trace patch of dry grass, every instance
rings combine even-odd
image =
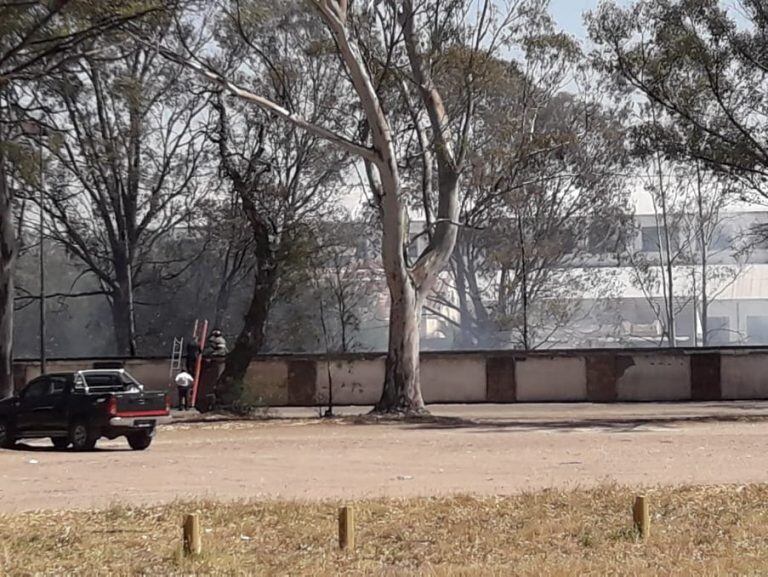
[[[146,508],[116,506],[104,511],[27,513],[0,517],[0,572],[9,575],[400,575],[456,576],[677,575],[768,575],[768,485],[736,487],[700,487],[646,490],[651,499],[652,533],[648,542],[639,541],[631,526],[632,490],[611,486],[593,490],[547,491],[502,498],[455,497],[402,500],[376,500],[356,503],[358,549],[349,553],[337,550],[337,503],[252,502],[248,503],[193,502]],[[181,522],[185,513],[196,511],[202,515],[204,554],[190,561],[180,555]]]

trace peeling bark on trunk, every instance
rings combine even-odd
[[[383,232],[382,258],[390,296],[389,342],[385,368],[385,377],[381,397],[374,410],[378,413],[399,414],[418,414],[426,411],[421,393],[419,374],[420,317],[422,301],[419,297],[419,291],[407,267],[403,250],[403,243],[408,233],[406,215],[400,199],[400,185],[398,169],[392,148],[386,149],[386,159],[378,168],[380,182],[371,184],[379,189]]]
[[[12,349],[13,341],[14,268],[16,256],[16,241],[12,213],[12,206],[13,200],[5,168],[5,158],[3,149],[0,145],[0,399],[13,395]]]
[[[385,367],[385,379],[381,397],[374,410],[379,413],[410,414],[418,414],[426,412],[420,386],[420,365],[419,360],[421,303],[411,282],[405,282],[400,291],[391,291],[388,352]]]

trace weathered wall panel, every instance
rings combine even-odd
[[[617,376],[616,384],[617,390],[617,401],[661,401],[690,400],[691,396],[690,375],[690,364],[687,356],[680,354],[653,354],[637,353],[632,355],[633,364],[625,370],[621,376]]]
[[[515,359],[511,356],[491,356],[486,359],[486,400],[490,403],[508,403],[517,401],[515,374]]]
[[[385,366],[385,358],[375,359],[318,361],[316,365],[317,369],[315,399],[317,403],[324,404],[328,403],[329,373],[333,384],[333,403],[339,405],[351,404],[355,405],[372,405],[379,401],[383,386]]]
[[[615,402],[617,397],[616,384],[616,355],[611,353],[605,354],[597,354],[587,354],[585,372],[586,372],[587,400],[591,402]]]
[[[534,357],[518,360],[515,366],[516,374],[517,400],[521,402],[576,401],[587,401],[586,363],[584,357],[551,356],[553,357]]]
[[[285,404],[297,406],[309,406],[314,404],[316,395],[317,365],[315,360],[303,360],[278,361],[287,368],[288,375],[284,390],[285,398]],[[281,403],[270,403],[276,405]],[[281,387],[281,394],[284,392]]]
[[[721,390],[722,398],[731,400],[746,399],[768,399],[768,354],[762,353],[747,354],[743,353],[723,353],[721,359]]]
[[[722,399],[721,384],[721,358],[719,353],[692,353],[690,357],[691,383],[691,399],[697,401],[713,401]]]
[[[486,375],[485,358],[478,356],[466,356],[461,358],[440,357],[423,357],[421,361],[421,375],[422,393],[426,403],[459,402],[484,402],[486,398]]]

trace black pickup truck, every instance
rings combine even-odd
[[[50,438],[56,448],[65,448],[71,445],[73,449],[81,451],[93,449],[98,439],[104,436],[110,440],[124,435],[133,450],[143,450],[151,445],[156,425],[170,421],[169,397],[161,392],[144,392],[142,385],[123,369],[85,370],[72,373],[45,374],[29,382],[18,396],[0,401],[0,446],[11,447],[17,440],[32,438]]]

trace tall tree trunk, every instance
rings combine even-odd
[[[222,326],[227,311],[229,307],[231,289],[229,284],[224,280],[218,291],[216,302],[216,307],[213,326],[218,327]]]
[[[123,255],[118,254],[114,256],[115,272],[115,285],[112,293],[111,306],[113,321],[113,327],[118,355],[136,357],[137,351],[135,332],[135,316],[132,273],[128,258]]]
[[[385,366],[385,376],[381,397],[374,410],[379,413],[402,414],[419,414],[426,411],[421,393],[419,365],[420,327],[421,308],[420,289],[414,280],[412,271],[408,269],[403,250],[403,242],[408,234],[406,212],[400,200],[400,179],[394,151],[389,140],[388,146],[384,148],[386,156],[378,166],[379,182],[371,181],[374,188],[379,190],[381,216],[383,224],[382,259],[390,295],[390,309],[388,351]]]
[[[13,342],[14,288],[14,268],[16,256],[16,240],[12,212],[13,197],[8,180],[5,163],[6,159],[2,143],[0,143],[0,398],[5,398],[13,394],[12,348]]]
[[[522,218],[518,209],[517,219],[521,256],[520,264],[521,268],[521,280],[522,318],[522,325],[521,330],[523,349],[527,351],[530,347],[529,338],[529,320],[528,316],[529,312],[528,277],[527,263],[526,244]]]
[[[698,222],[698,228],[701,257],[700,263],[701,267],[701,318],[702,346],[706,347],[708,344],[708,307],[709,303],[707,281],[708,255],[708,245],[706,232],[705,228],[706,224],[702,186],[702,177],[698,160],[696,164],[697,190]],[[710,213],[709,218],[713,217]]]
[[[220,406],[228,406],[239,397],[239,391],[253,357],[262,350],[265,339],[265,328],[276,279],[275,268],[271,263],[258,267],[256,274],[254,286],[249,306],[244,318],[244,323],[231,351],[227,355],[224,370],[218,381],[216,389],[216,404]]]
[[[666,281],[662,280],[662,287],[664,291],[664,300],[668,343],[671,348],[675,348],[677,344],[675,326],[675,301],[671,236],[669,228],[666,186],[664,181],[662,157],[659,150],[654,156],[658,178],[659,194],[663,232],[663,235],[659,234],[659,253],[660,259],[659,266],[663,269],[662,276],[666,275]],[[652,104],[651,109],[653,123],[658,126],[656,108]],[[658,231],[658,214],[656,218]]]
[[[236,190],[249,223],[255,244],[257,264],[253,289],[249,306],[244,318],[244,323],[232,349],[227,355],[224,370],[217,383],[216,390],[216,405],[227,406],[239,397],[239,390],[253,357],[261,351],[265,340],[264,332],[275,287],[278,277],[278,269],[275,257],[276,251],[270,240],[270,231],[268,225],[263,220],[246,187],[241,181],[237,181]]]
[[[419,414],[425,411],[420,384],[420,365],[419,360],[421,303],[417,296],[417,291],[409,280],[395,288],[390,288],[389,344],[385,367],[385,378],[381,397],[375,409],[377,412],[392,413]]]
[[[466,261],[467,281],[469,288],[469,294],[472,301],[472,308],[474,311],[475,322],[473,327],[475,346],[482,348],[493,348],[497,342],[497,326],[493,321],[486,305],[483,301],[482,292],[477,282],[481,273],[477,270],[476,265],[473,261],[471,256],[468,256]]]
[[[117,356],[131,356],[130,307],[126,287],[118,285],[112,292],[110,305],[113,325],[113,332],[115,340],[116,352]]]
[[[702,346],[708,346],[708,308],[709,304],[707,282],[706,276],[707,274],[707,261],[706,248],[702,255],[701,270],[702,277],[701,288],[701,294],[700,298],[701,304],[701,318]]]
[[[476,344],[472,327],[472,312],[469,306],[469,301],[467,293],[466,270],[464,263],[463,247],[459,245],[453,256],[453,271],[454,273],[459,312],[459,336],[457,344],[462,348],[472,347]]]

